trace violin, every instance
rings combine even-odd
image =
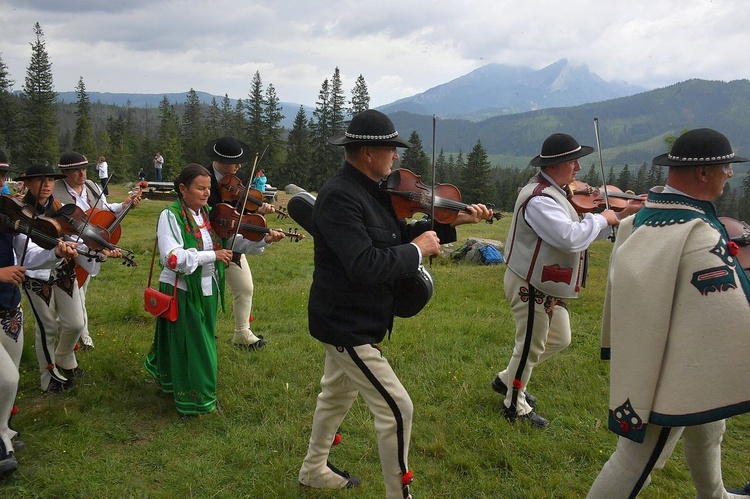
[[[45,249],[54,249],[61,240],[62,234],[61,227],[55,220],[45,216],[34,216],[30,207],[18,198],[3,194],[0,201],[0,231],[24,234],[39,246]]]
[[[276,206],[274,211],[277,215],[277,220],[280,219],[285,219],[290,216],[287,211],[285,207],[280,206]]]
[[[262,192],[256,189],[251,188],[247,188],[243,185],[242,180],[236,175],[232,174],[228,174],[223,177],[219,183],[219,191],[222,201],[240,203],[241,199],[245,199],[244,211],[255,212],[264,202],[264,196]]]
[[[575,181],[567,185],[567,190],[568,198],[578,214],[584,213],[597,212],[606,209],[606,201],[602,187],[591,187],[587,183],[579,181]],[[609,208],[617,212],[621,211],[626,207],[629,200],[637,200],[642,201],[641,196],[626,192],[613,185],[605,185],[606,193],[610,204]]]
[[[133,195],[125,203],[121,212],[117,215],[110,211],[96,208],[91,208],[85,212],[88,219],[89,223],[104,228],[109,233],[108,241],[112,244],[117,244],[121,237],[122,230],[120,226],[121,222],[134,206]],[[133,194],[140,197],[143,188],[149,187],[147,181],[141,181],[136,184]]]
[[[743,269],[750,269],[750,227],[746,222],[737,220],[729,217],[719,217],[720,222],[723,224],[731,241],[737,244],[740,250],[737,256],[738,261]]]
[[[238,229],[239,223],[239,234],[246,239],[254,241],[259,241],[272,230],[267,227],[266,219],[262,215],[253,213],[240,215],[231,205],[224,203],[218,203],[213,207],[209,213],[209,217],[211,225],[218,236],[222,238],[228,238],[234,236]],[[289,231],[280,231],[293,242],[297,242],[305,237],[304,234],[290,228]]]
[[[427,186],[421,182],[421,177],[406,169],[402,168],[393,171],[385,180],[385,191],[391,194],[392,203],[396,214],[399,218],[408,218],[419,212],[432,215],[432,197],[433,189]],[[434,217],[437,222],[448,224],[456,220],[459,212],[466,211],[469,205],[461,202],[461,194],[457,187],[451,184],[439,183],[434,186]],[[486,221],[490,223],[503,217],[502,213],[492,213]],[[493,209],[493,205],[487,204],[488,208]]]
[[[107,238],[108,242],[114,245],[118,243],[121,237],[122,230],[120,224],[124,218],[134,206],[133,197],[131,196],[124,205],[122,211],[117,215],[110,211],[93,207],[85,212],[90,224],[104,228],[109,234]],[[79,287],[83,286],[89,274],[88,271],[78,264],[75,269],[77,279]],[[139,181],[136,185],[133,194],[140,196],[143,189],[148,187],[148,182],[144,181]]]
[[[119,250],[123,253],[122,257],[123,263],[129,266],[136,266],[132,251],[120,248],[114,245],[109,242],[109,232],[105,229],[97,225],[93,225],[89,222],[85,213],[81,208],[74,204],[65,204],[58,211],[52,214],[52,218],[60,224],[62,231],[64,235],[74,235],[80,237],[85,245],[94,251],[94,253],[98,253],[105,249],[112,251]]]

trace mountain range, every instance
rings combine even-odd
[[[586,65],[573,66],[564,58],[539,70],[523,67],[498,64],[487,64],[470,73],[411,97],[405,98],[377,108],[387,114],[398,111],[404,111],[414,114],[430,115],[435,114],[440,117],[467,119],[475,121],[499,115],[505,115],[556,107],[568,107],[593,102],[608,100],[639,93],[647,89],[619,81],[607,82],[589,71]]]
[[[431,153],[432,115],[438,116],[436,128],[436,149],[448,153],[469,152],[479,140],[494,162],[503,166],[524,166],[538,153],[542,142],[552,132],[565,132],[575,136],[581,144],[596,145],[592,119],[598,118],[603,156],[606,163],[639,165],[665,150],[664,138],[690,128],[710,127],[726,133],[738,154],[750,155],[750,80],[737,80],[728,82],[693,79],[650,91],[621,81],[606,82],[583,65],[573,66],[563,59],[537,71],[515,66],[489,64],[461,77],[418,94],[377,108],[390,116],[400,133],[407,138],[413,131],[419,134],[426,152]],[[88,97],[92,103],[157,108],[165,95],[172,104],[184,104],[188,92],[167,94],[123,94],[90,92]],[[282,124],[289,129],[301,104],[282,101],[282,112],[286,117]],[[77,102],[76,92],[59,92],[59,102]],[[215,98],[220,104],[223,97],[197,91],[202,102],[209,104]],[[303,106],[310,117],[314,108]]]

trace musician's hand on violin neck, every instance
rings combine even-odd
[[[60,258],[72,259],[77,258],[78,254],[77,249],[77,244],[73,242],[60,240],[54,250],[55,255]]]
[[[458,225],[469,223],[477,223],[489,220],[493,215],[493,211],[485,206],[484,204],[472,204],[466,206],[465,210],[458,213],[456,219],[450,224],[453,228]]]
[[[636,200],[632,199],[628,201],[627,205],[625,207],[620,213],[620,217],[621,219],[638,212],[642,208],[647,197],[647,194],[642,194],[640,200]]]
[[[279,241],[286,237],[285,233],[281,231],[273,229],[269,229],[269,233],[265,235],[264,240],[268,244]]]
[[[268,203],[263,202],[257,210],[256,213],[261,214],[266,214],[273,213],[276,211],[274,206]]]
[[[440,243],[436,231],[426,231],[415,238],[412,242],[418,246],[421,252],[423,257],[439,256],[440,252]]]

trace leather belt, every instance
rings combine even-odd
[[[21,306],[19,304],[19,306],[13,309],[8,309],[0,310],[0,319],[12,317],[16,315],[19,310],[20,310]]]

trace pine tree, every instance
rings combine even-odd
[[[337,66],[331,79],[330,94],[331,117],[330,124],[330,131],[332,135],[344,132],[346,128],[345,121],[347,110],[345,106],[346,102],[339,69]]]
[[[91,108],[82,75],[75,90],[78,96],[76,111],[77,120],[76,121],[75,132],[72,143],[73,150],[80,152],[90,159],[94,159],[96,152],[94,141],[94,137],[90,119],[91,113]]]
[[[20,147],[18,140],[21,124],[19,98],[11,93],[15,82],[10,79],[10,75],[6,64],[0,56],[0,147],[12,162],[19,155]]]
[[[39,163],[56,164],[59,157],[59,148],[56,131],[57,120],[56,111],[54,106],[57,96],[53,89],[52,65],[48,56],[42,28],[38,22],[34,26],[35,41],[31,43],[32,51],[31,59],[27,71],[22,93],[23,111],[23,133],[19,138],[22,144],[22,154],[21,163]]]
[[[262,82],[260,72],[256,71],[252,80],[249,94],[245,106],[247,113],[247,130],[248,144],[251,150],[260,155],[265,148],[266,142],[264,119],[264,110],[266,103],[263,93]]]
[[[745,176],[742,182],[740,190],[742,194],[738,203],[738,213],[737,218],[744,221],[750,220],[750,170]]]
[[[369,109],[370,97],[364,77],[360,74],[358,77],[352,90],[352,97],[349,103],[351,106],[349,110],[349,115],[352,117],[368,109]]]
[[[265,142],[265,147],[269,147],[268,148],[263,159],[263,168],[278,168],[283,164],[285,152],[284,142],[282,138],[283,128],[281,122],[285,117],[281,111],[280,101],[276,94],[275,87],[270,83],[266,89],[265,98],[265,107],[263,111],[263,119]]]
[[[287,151],[286,160],[282,168],[278,173],[279,185],[284,185],[292,183],[306,189],[310,184],[310,173],[313,164],[311,156],[311,134],[308,124],[304,107],[300,106],[295,118],[292,128],[289,133],[287,141]]]
[[[633,182],[632,174],[629,169],[629,165],[625,164],[618,177],[617,176],[616,184],[620,189],[624,191],[632,188]]]
[[[157,148],[161,152],[164,159],[164,164],[162,173],[163,177],[163,181],[168,181],[176,176],[182,170],[181,157],[182,158],[179,132],[180,128],[179,119],[175,111],[174,106],[170,104],[166,95],[162,99],[159,107],[160,115],[160,123]],[[155,179],[155,175],[152,170],[150,177]]]
[[[442,147],[435,161],[436,182],[442,183],[446,183],[446,179],[448,179],[448,162]]]
[[[647,184],[648,167],[646,162],[644,161],[639,168],[636,174],[632,189],[636,194],[646,193],[650,187]]]
[[[223,136],[222,129],[222,112],[215,97],[214,96],[208,109],[205,121],[205,134],[207,140],[212,140],[221,136]]]
[[[329,80],[325,79],[321,86],[313,115],[311,127],[312,132],[311,136],[313,167],[310,172],[309,181],[310,183],[309,190],[318,190],[324,182],[340,165],[340,161],[336,161],[332,165],[330,160],[331,156],[329,148],[328,139],[333,135],[331,131],[331,118],[332,110],[330,104],[330,89]]]
[[[431,183],[430,175],[431,173],[430,169],[431,163],[424,150],[421,139],[417,132],[413,131],[409,137],[408,141],[414,146],[405,150],[401,156],[400,168],[405,168],[422,177],[422,181],[426,183]]]
[[[188,93],[186,99],[185,108],[181,123],[181,140],[182,164],[195,163],[200,163],[205,159],[204,146],[207,141],[204,132],[204,128],[202,110],[200,100],[195,90],[191,88]]]
[[[603,183],[601,180],[599,173],[594,163],[592,163],[587,173],[582,180],[590,186],[595,187],[601,186]]]
[[[221,104],[221,130],[217,137],[212,137],[211,140],[220,136],[234,136],[233,129],[236,120],[234,115],[235,111],[227,94],[225,94]]]
[[[467,157],[466,166],[463,170],[462,185],[461,189],[462,197],[468,203],[483,203],[492,202],[495,198],[495,185],[492,181],[492,166],[487,154],[479,140]]]
[[[647,175],[647,184],[650,188],[656,186],[660,186],[664,185],[664,180],[665,180],[663,168],[659,165],[653,164],[652,165]]]

